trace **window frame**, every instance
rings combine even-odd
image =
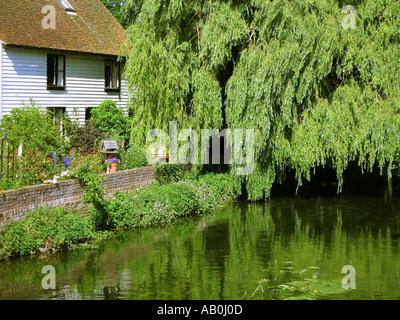
[[[65,90],[66,86],[66,57],[65,55],[55,54],[48,54],[47,57],[47,89],[50,90]],[[59,78],[59,72],[63,72],[62,85],[57,85]],[[63,63],[62,70],[59,70],[59,58],[63,56]],[[50,63],[50,59],[52,59],[53,60],[51,64]],[[52,70],[50,70],[50,67],[52,67]]]
[[[107,92],[120,92],[121,90],[121,66],[122,66],[121,62],[120,62],[115,59],[105,59],[105,77],[104,90]],[[113,81],[112,81],[114,69],[113,71],[114,62],[118,69],[118,76],[117,74],[118,87],[107,86],[108,82],[111,86]],[[107,67],[109,62],[111,62],[111,71],[108,71]]]

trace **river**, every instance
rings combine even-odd
[[[12,259],[0,262],[0,299],[55,299],[104,300],[115,299],[142,300],[169,299],[173,300],[244,299],[334,299],[400,299],[400,209],[400,200],[394,198],[353,195],[308,198],[294,197],[280,197],[265,203],[235,202],[205,215],[180,219],[168,225],[122,231],[115,237],[95,248]],[[41,269],[47,265],[53,266],[55,271],[55,289],[45,289],[41,282],[46,275]]]

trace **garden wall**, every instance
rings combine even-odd
[[[88,216],[90,205],[84,204],[82,202],[84,191],[78,179],[60,181],[55,184],[45,184],[32,186],[14,190],[9,190],[5,191],[0,194],[0,230],[2,230],[9,224],[17,221],[24,217],[27,212],[35,208],[47,205],[56,206],[73,207],[81,216]],[[135,169],[120,171],[113,173],[104,174],[105,179],[103,183],[106,189],[106,198],[112,196],[116,191],[125,192],[129,192],[134,188],[140,188],[150,184],[155,181],[154,171],[154,167],[145,167]]]

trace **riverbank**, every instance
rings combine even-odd
[[[92,208],[88,219],[81,217],[76,213],[65,208],[45,207],[34,210],[23,219],[7,228],[2,235],[0,254],[0,260],[16,256],[30,255],[40,253],[81,248],[89,248],[105,239],[112,237],[115,231],[120,229],[144,227],[156,224],[168,224],[180,217],[201,214],[213,210],[237,196],[227,174],[208,174],[194,177],[190,177],[163,185],[157,182],[143,189],[138,189],[128,194],[116,192],[113,198],[99,202]]]

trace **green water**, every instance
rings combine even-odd
[[[106,242],[99,248],[15,259],[0,262],[0,299],[227,299],[400,299],[400,200],[368,196],[334,196],[309,199],[293,198],[278,198],[266,203],[237,202],[203,216],[178,220],[169,225],[137,230],[124,231],[117,237]],[[43,289],[41,283],[45,274],[41,273],[44,265],[53,265],[56,271],[56,289]],[[345,264],[353,266],[355,271],[355,289],[345,289],[342,285],[342,268]]]

